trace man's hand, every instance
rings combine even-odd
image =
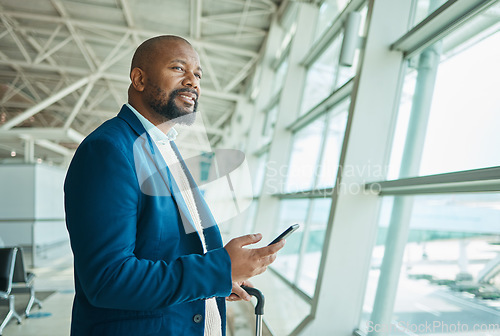
[[[244,281],[242,282],[233,282],[232,291],[231,295],[226,298],[227,301],[237,301],[241,300],[250,301],[252,297],[240,286],[244,286],[253,287],[252,283],[248,281]]]
[[[254,249],[250,249],[244,248],[244,246],[257,243],[262,239],[262,234],[251,234],[239,237],[233,239],[226,244],[225,248],[229,255],[231,260],[232,276],[232,282],[242,282],[256,275],[263,273],[266,269],[276,258],[276,254],[284,245],[286,241],[283,240],[270,246]]]

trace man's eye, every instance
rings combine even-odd
[[[202,77],[201,74],[195,74],[195,76],[199,79],[203,78]]]
[[[182,71],[183,70],[182,67],[178,66],[174,66],[176,67],[172,67],[172,69],[178,70]]]

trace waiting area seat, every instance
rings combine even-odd
[[[24,315],[28,318],[34,304],[41,308],[42,306],[41,302],[35,297],[34,282],[35,274],[26,271],[23,255],[23,251],[21,247],[4,247],[0,249],[0,299],[7,300],[8,302],[9,310],[0,326],[0,336],[4,328],[12,318],[16,318],[19,325],[21,322],[21,318],[15,309],[15,294],[20,293],[29,293],[29,299],[24,311]]]
[[[16,318],[19,325],[21,322],[21,318],[15,310],[15,306],[14,304],[15,300],[14,295],[11,294],[12,290],[12,283],[16,261],[17,254],[19,250],[17,247],[11,247],[7,248],[0,248],[0,299],[8,301],[8,306],[9,310],[7,314],[3,320],[0,326],[0,335],[2,335],[3,330],[8,323],[12,318]]]
[[[26,272],[24,261],[23,252],[22,248],[18,247],[18,251],[16,257],[13,278],[13,292],[16,293],[25,292],[29,292],[30,296],[29,300],[24,312],[25,316],[29,317],[32,306],[35,304],[40,308],[42,307],[41,301],[36,298],[35,293],[34,286],[34,282],[35,274],[30,272]]]

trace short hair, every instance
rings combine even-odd
[[[173,35],[161,35],[149,39],[140,44],[136,50],[133,56],[131,64],[130,73],[135,67],[143,68],[147,64],[151,64],[156,56],[156,52],[161,42],[166,41],[170,41],[175,40],[184,42],[191,46],[191,44],[185,39],[179,36]]]

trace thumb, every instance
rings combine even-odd
[[[248,245],[257,243],[258,242],[262,239],[262,235],[259,233],[255,233],[257,234],[250,234],[236,238],[234,239],[237,240],[237,245],[241,247]]]

